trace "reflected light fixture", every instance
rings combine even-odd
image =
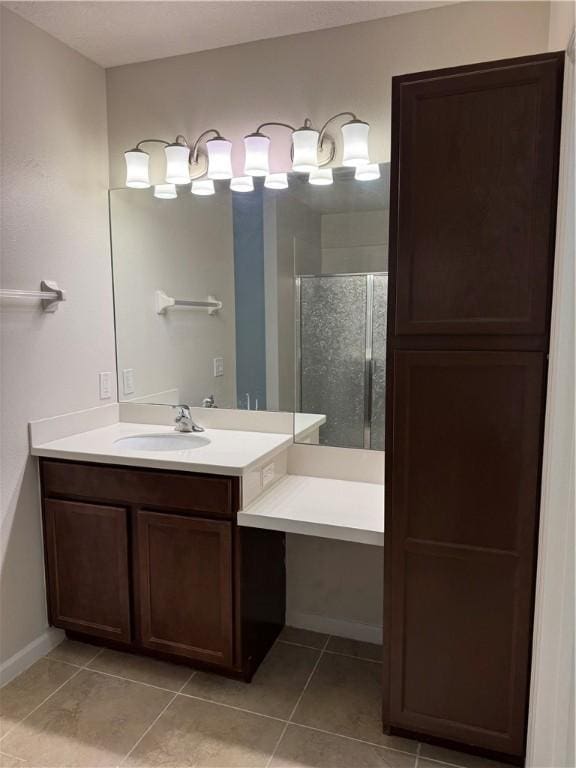
[[[258,128],[257,131],[244,137],[245,155],[245,174],[251,176],[266,176],[269,172],[269,155],[270,141],[269,137],[261,133]]]
[[[355,169],[354,179],[361,181],[368,181],[375,180],[380,178],[380,169],[378,163],[368,163],[368,164],[357,166]]]
[[[200,178],[202,179],[192,180],[191,193],[200,196],[207,196],[215,194],[215,189],[213,180],[208,178]]]
[[[310,184],[320,186],[327,186],[333,184],[333,175],[332,168],[315,168],[310,172],[308,180]]]
[[[254,185],[252,176],[233,177],[230,183],[230,190],[238,192],[248,192],[253,191]]]
[[[159,184],[154,186],[154,197],[161,199],[173,199],[177,197],[177,192],[175,184]]]
[[[270,189],[284,189],[288,188],[288,178],[286,172],[278,172],[267,175],[264,182],[264,186]]]
[[[150,187],[149,170],[150,155],[142,150],[137,147],[124,153],[126,164],[126,186],[132,188],[141,189]]]

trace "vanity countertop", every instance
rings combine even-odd
[[[238,525],[263,528],[374,545],[383,547],[384,537],[384,484],[294,475],[287,475],[271,489],[246,508],[238,513]]]
[[[204,473],[242,476],[255,466],[286,450],[293,442],[292,435],[222,429],[207,429],[200,435],[209,439],[209,444],[189,449],[176,451],[149,451],[128,449],[117,444],[117,440],[130,436],[157,435],[175,435],[174,430],[167,426],[119,422],[108,426],[91,430],[41,444],[32,443],[31,455],[69,460]]]

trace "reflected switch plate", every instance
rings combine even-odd
[[[214,377],[224,376],[224,361],[223,357],[213,358],[213,363]]]

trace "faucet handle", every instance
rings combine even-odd
[[[175,419],[176,423],[178,423],[185,419],[189,419],[191,416],[190,407],[186,404],[179,404],[171,406],[176,412]]]

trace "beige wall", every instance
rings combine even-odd
[[[548,40],[549,4],[537,2],[469,2],[360,24],[109,69],[107,75],[111,185],[120,187],[124,180],[123,152],[146,135],[169,139],[179,132],[193,138],[208,127],[217,126],[234,144],[234,173],[241,174],[243,159],[242,137],[268,118],[299,124],[307,115],[317,124],[336,112],[349,108],[371,123],[371,149],[374,161],[388,162],[390,154],[391,77],[399,74],[547,51]],[[288,537],[288,601],[291,616],[310,615],[322,609],[326,617],[337,621],[378,622],[381,610],[380,580],[366,583],[357,617],[350,615],[350,592],[338,592],[338,573],[381,573],[381,552],[375,551],[367,562],[360,547],[341,545],[334,559],[334,541],[317,539],[312,546],[301,537]],[[272,170],[285,170],[289,164],[289,135],[281,129],[273,129]],[[161,180],[163,168],[162,153],[152,150],[154,179]]]
[[[27,421],[98,405],[98,371],[115,371],[107,207],[107,156],[105,75],[102,69],[2,7],[0,11],[2,24],[2,287],[18,289],[38,289],[41,279],[55,279],[68,293],[67,301],[53,314],[42,314],[37,304],[2,305],[2,421],[1,436],[2,458],[0,663],[40,637],[47,627],[37,467],[28,456]]]
[[[218,407],[236,408],[235,301],[232,208],[229,191],[223,190],[210,197],[199,197],[183,189],[176,200],[162,200],[154,198],[151,190],[124,189],[111,191],[111,219],[115,296],[116,326],[119,371],[129,367],[134,370],[135,390],[133,394],[124,394],[121,374],[119,379],[120,399],[142,399],[154,394],[176,389],[181,402],[199,406],[204,398],[213,394]],[[155,310],[155,290],[161,290],[175,298],[204,300],[211,294],[223,303],[222,310],[212,315],[201,309],[174,309],[158,315]],[[224,359],[224,376],[213,376],[213,360],[216,356]],[[167,402],[161,395],[147,401]]]
[[[169,139],[179,133],[195,138],[205,128],[216,125],[234,144],[234,163],[237,174],[241,171],[243,159],[242,137],[267,118],[298,124],[308,115],[317,124],[342,109],[352,109],[373,125],[371,143],[374,160],[388,161],[390,152],[390,100],[391,76],[403,73],[545,51],[548,43],[548,4],[536,2],[469,2],[345,27],[280,38],[126,66],[107,70],[111,177],[112,187],[124,184],[123,152],[143,137],[156,136]],[[273,168],[285,169],[289,162],[287,131],[273,127]],[[161,174],[162,162],[155,163],[156,175]],[[161,161],[162,152],[150,151]]]

